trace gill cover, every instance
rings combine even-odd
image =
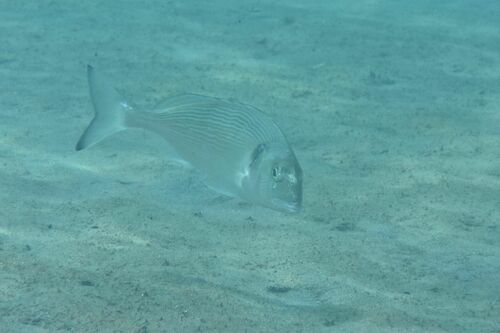
[[[293,151],[281,145],[275,146],[269,144],[261,143],[252,152],[248,169],[249,173],[245,186],[247,187],[247,192],[253,196],[249,199],[271,208],[286,212],[300,212],[302,205],[302,171]]]

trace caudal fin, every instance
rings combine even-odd
[[[97,143],[112,134],[120,131],[126,129],[125,120],[127,109],[131,108],[121,97],[112,86],[107,83],[105,79],[101,77],[97,74],[92,66],[88,65],[87,72],[91,98],[95,113],[94,117],[80,138],[75,148],[77,151],[84,149]]]

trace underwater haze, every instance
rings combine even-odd
[[[18,1],[0,0],[0,332],[491,332],[500,332],[500,1],[489,0],[370,0],[106,1],[44,0]],[[197,170],[170,160],[165,140],[143,129],[133,129],[114,134],[88,149],[76,152],[75,145],[95,113],[87,80],[87,65],[93,66],[137,109],[150,111],[173,95],[187,93],[211,96],[253,105],[270,116],[283,132],[303,172],[300,212],[293,214],[269,208],[266,202],[234,198],[213,190]]]

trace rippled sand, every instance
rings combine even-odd
[[[196,1],[105,2],[101,1],[50,1],[0,2],[0,328],[1,332],[334,332],[497,332],[500,325],[500,91],[500,5],[493,1],[420,1],[417,6],[407,1],[316,1],[314,5],[292,0],[271,2],[215,0],[202,4]],[[73,147],[92,115],[85,73],[87,62],[105,71],[117,88],[146,109],[173,93],[191,92],[237,99],[260,107],[273,115],[288,135],[304,170],[304,213],[288,215],[224,198],[204,187],[197,174],[164,159],[161,139],[140,131],[123,132],[87,151],[76,153]]]

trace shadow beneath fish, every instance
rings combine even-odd
[[[332,326],[351,321],[355,321],[361,318],[361,312],[357,309],[344,305],[327,303],[318,299],[308,289],[295,289],[291,288],[277,289],[279,287],[269,287],[263,290],[268,294],[261,294],[235,287],[213,282],[199,277],[189,276],[174,272],[169,272],[167,278],[169,283],[176,285],[193,287],[197,286],[203,289],[209,289],[218,290],[243,300],[252,302],[256,305],[273,307],[275,311],[304,313],[308,313],[319,317],[324,326]]]

